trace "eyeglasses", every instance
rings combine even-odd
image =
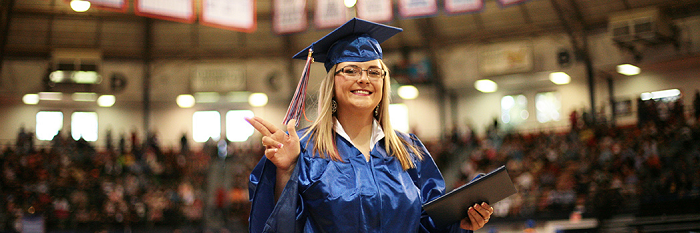
[[[346,66],[335,72],[335,75],[342,73],[348,78],[356,80],[361,78],[363,70],[367,72],[368,79],[371,81],[378,81],[383,79],[387,72],[383,70],[384,69],[374,67],[367,69],[362,69],[358,66],[350,65],[351,66]]]

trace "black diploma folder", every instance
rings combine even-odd
[[[475,204],[485,202],[492,205],[516,193],[517,191],[506,170],[504,165],[493,171],[470,182],[453,190],[446,194],[423,205],[423,208],[432,219],[438,227],[445,227],[451,224],[455,223],[468,216],[467,214],[468,208]]]

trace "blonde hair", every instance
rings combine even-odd
[[[302,137],[312,136],[309,141],[314,140],[313,154],[318,153],[323,158],[329,158],[335,161],[342,161],[335,144],[336,138],[336,133],[334,127],[333,114],[331,105],[334,96],[335,70],[337,65],[334,65],[328,73],[325,79],[321,82],[318,100],[318,117],[312,124]],[[376,118],[385,134],[385,147],[388,155],[396,157],[401,164],[404,170],[415,168],[414,164],[409,153],[409,149],[415,155],[417,159],[422,160],[424,155],[411,143],[408,143],[405,139],[399,136],[393,129],[390,122],[389,111],[389,106],[391,93],[390,78],[388,67],[380,60],[382,68],[387,72],[384,81],[382,98],[379,104],[379,110]]]

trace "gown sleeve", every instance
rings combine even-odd
[[[251,172],[249,186],[249,195],[251,203],[251,211],[249,219],[249,232],[253,233],[266,232],[301,232],[306,218],[303,208],[303,201],[298,191],[298,180],[301,158],[298,159],[297,164],[277,203],[275,203],[274,196],[274,192],[276,180],[276,166],[264,156]]]
[[[445,194],[445,185],[444,180],[440,172],[427,149],[419,139],[414,135],[410,133],[410,139],[406,140],[413,144],[423,156],[423,160],[414,159],[414,163],[416,164],[416,168],[407,170],[413,179],[415,184],[420,190],[422,198],[422,205]],[[461,229],[458,222],[449,226],[445,229],[436,228],[434,221],[427,214],[425,210],[421,210],[420,228],[420,232],[441,232],[460,233],[473,232],[467,230]]]

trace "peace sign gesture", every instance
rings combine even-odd
[[[287,124],[287,128],[288,134],[278,128],[273,124],[258,117],[246,118],[246,120],[249,123],[258,131],[263,135],[262,139],[262,143],[266,148],[265,155],[277,168],[278,172],[283,172],[289,174],[291,174],[300,153],[300,140],[296,132],[295,126],[296,120],[290,120]]]

